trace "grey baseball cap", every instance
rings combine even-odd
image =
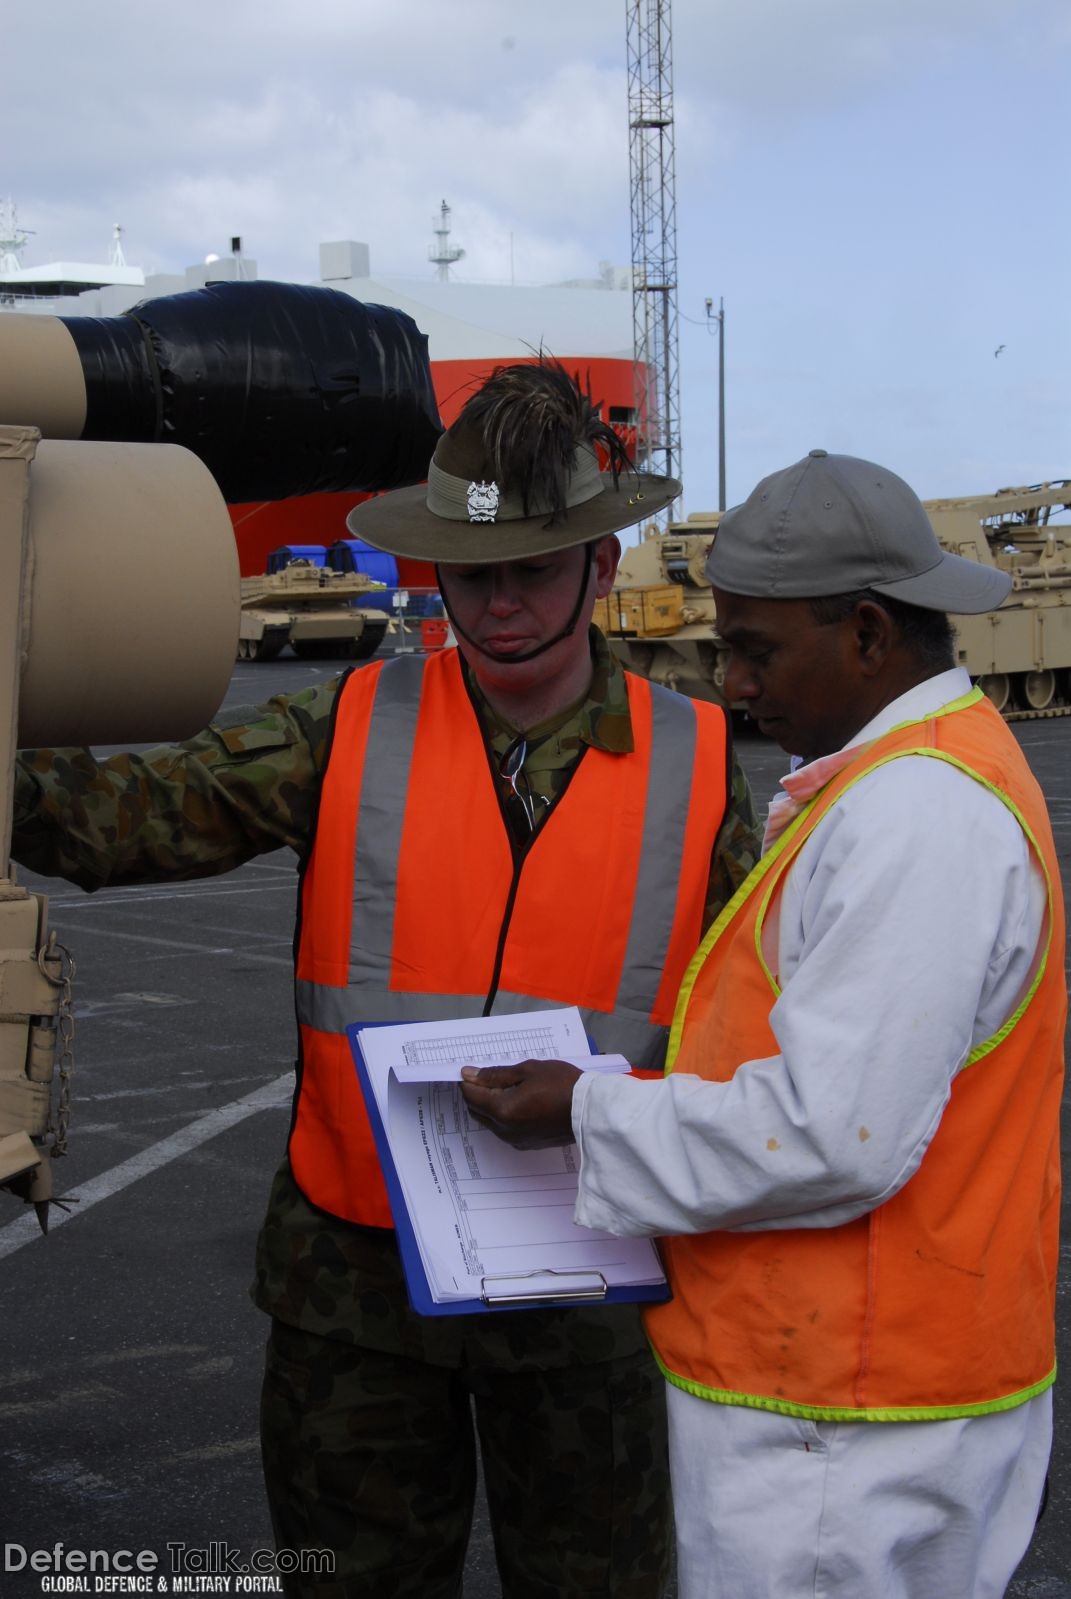
[[[707,580],[728,593],[773,599],[814,598],[867,588],[926,609],[962,614],[983,613],[999,606],[1011,589],[1011,574],[943,551],[919,498],[899,476],[867,460],[817,449],[795,464],[763,479],[744,503],[729,510],[721,519],[706,566]]]

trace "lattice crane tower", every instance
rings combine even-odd
[[[637,392],[637,459],[640,464],[670,476],[681,475],[674,121],[673,117],[670,0],[627,0],[627,38],[630,151],[634,349]]]

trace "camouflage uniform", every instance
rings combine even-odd
[[[333,1599],[458,1595],[476,1470],[469,1405],[475,1408],[504,1593],[511,1599],[605,1593],[624,1599],[652,1599],[662,1591],[669,1548],[662,1386],[632,1307],[530,1311],[424,1319],[409,1311],[393,1232],[343,1223],[312,1206],[298,1189],[285,1160],[275,1178],[257,1249],[254,1301],[272,1316],[262,1406],[265,1473],[279,1547],[328,1547],[336,1553],[336,1578],[303,1585],[293,1578],[287,1591]],[[204,733],[180,746],[97,762],[84,750],[22,752],[17,779],[14,853],[27,867],[67,877],[85,887],[217,874],[285,843],[307,858],[338,680],[223,715]],[[539,822],[586,744],[622,754],[633,749],[625,679],[600,634],[592,630],[594,678],[583,702],[528,733],[524,775]],[[756,850],[755,821],[746,782],[734,758],[729,808],[712,863],[706,918],[711,921],[750,869]],[[516,737],[471,684],[493,758],[499,762]]]

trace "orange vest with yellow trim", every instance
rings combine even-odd
[[[762,956],[764,920],[804,842],[849,786],[887,761],[915,754],[945,760],[993,790],[1017,817],[1048,882],[1048,913],[1029,990],[999,1033],[974,1049],[955,1079],[940,1125],[917,1171],[893,1197],[864,1217],[836,1228],[718,1232],[663,1241],[673,1299],[645,1314],[649,1336],[668,1381],[703,1398],[821,1419],[922,1420],[1008,1409],[1041,1392],[1054,1379],[1054,1309],[1060,1189],[1058,1142],[1065,1012],[1064,925],[1058,868],[1044,801],[1017,743],[987,700],[976,690],[936,715],[879,737],[823,789],[764,858],[707,936],[685,979],[672,1029],[669,1068],[723,1082],[741,1063],[779,1053],[767,1018],[780,991]]]
[[[713,849],[726,806],[728,749],[726,714],[630,676],[627,683],[635,751],[617,755],[588,746],[525,849],[513,849],[487,746],[454,649],[427,658],[401,657],[352,672],[340,688],[313,846],[303,878],[296,972],[301,1061],[289,1156],[296,1181],[315,1206],[366,1225],[391,1226],[391,1216],[345,1031],[347,1024],[456,1018],[576,1003],[599,1050],[623,1052],[636,1066],[661,1069],[676,991],[700,935]]]

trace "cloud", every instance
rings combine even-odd
[[[139,259],[170,253],[173,268],[240,232],[274,271],[295,271],[320,237],[366,237],[382,265],[420,271],[430,241],[429,210],[447,196],[477,275],[506,276],[510,233],[528,278],[546,261],[571,274],[593,271],[598,259],[628,253],[628,144],[624,5],[546,0],[536,9],[494,0],[457,0],[449,9],[427,0],[304,0],[187,1],[181,8],[146,7],[142,0],[53,0],[51,5],[19,8],[4,26],[8,84],[0,127],[8,151],[7,181],[44,256],[79,254],[119,216]],[[1057,10],[1041,0],[756,0],[674,0],[674,27],[678,164],[682,181],[707,180],[787,119],[825,115],[1018,19],[1020,29]]]
[[[1068,418],[1065,398],[1030,429],[1027,354],[1012,403],[962,381],[976,344],[990,353],[1001,340],[1059,371],[1071,356],[1064,305],[1067,226],[1059,209],[1062,96],[1071,34],[1064,0],[702,0],[672,0],[681,312],[703,322],[702,296],[726,295],[731,363],[730,476],[782,464],[783,444],[822,432],[883,439],[924,466],[928,491],[969,483],[981,440],[1009,464],[1058,451]],[[543,281],[595,275],[599,260],[627,261],[630,249],[625,7],[620,0],[451,0],[227,0],[185,0],[180,8],[131,0],[49,0],[4,18],[5,91],[0,131],[7,158],[0,180],[34,234],[27,259],[105,258],[114,220],[124,223],[127,258],[152,270],[177,270],[241,235],[262,276],[316,278],[318,241],[354,237],[370,243],[374,272],[428,275],[433,216],[444,196],[453,208],[453,241],[467,250],[459,277],[508,281]],[[682,320],[682,399],[690,505],[711,504],[711,342]],[[1005,313],[1029,308],[1029,328]]]
[[[624,72],[573,62],[500,102],[420,99],[406,85],[370,80],[362,93],[327,99],[322,86],[299,74],[287,86],[270,77],[248,98],[208,95],[191,114],[178,114],[175,102],[141,89],[104,108],[88,130],[85,87],[66,110],[66,120],[84,133],[70,150],[38,149],[29,167],[30,198],[19,192],[21,220],[37,229],[34,258],[87,253],[89,239],[104,237],[104,221],[83,201],[45,199],[50,191],[95,196],[126,224],[129,258],[178,267],[238,233],[272,272],[315,273],[314,245],[323,238],[355,236],[369,241],[380,270],[419,270],[431,241],[431,215],[444,195],[454,208],[455,235],[466,249],[472,276],[508,279],[510,233],[518,277],[592,275],[615,235],[621,260],[627,252],[628,149],[624,133]],[[493,160],[473,160],[479,151],[493,152]]]

